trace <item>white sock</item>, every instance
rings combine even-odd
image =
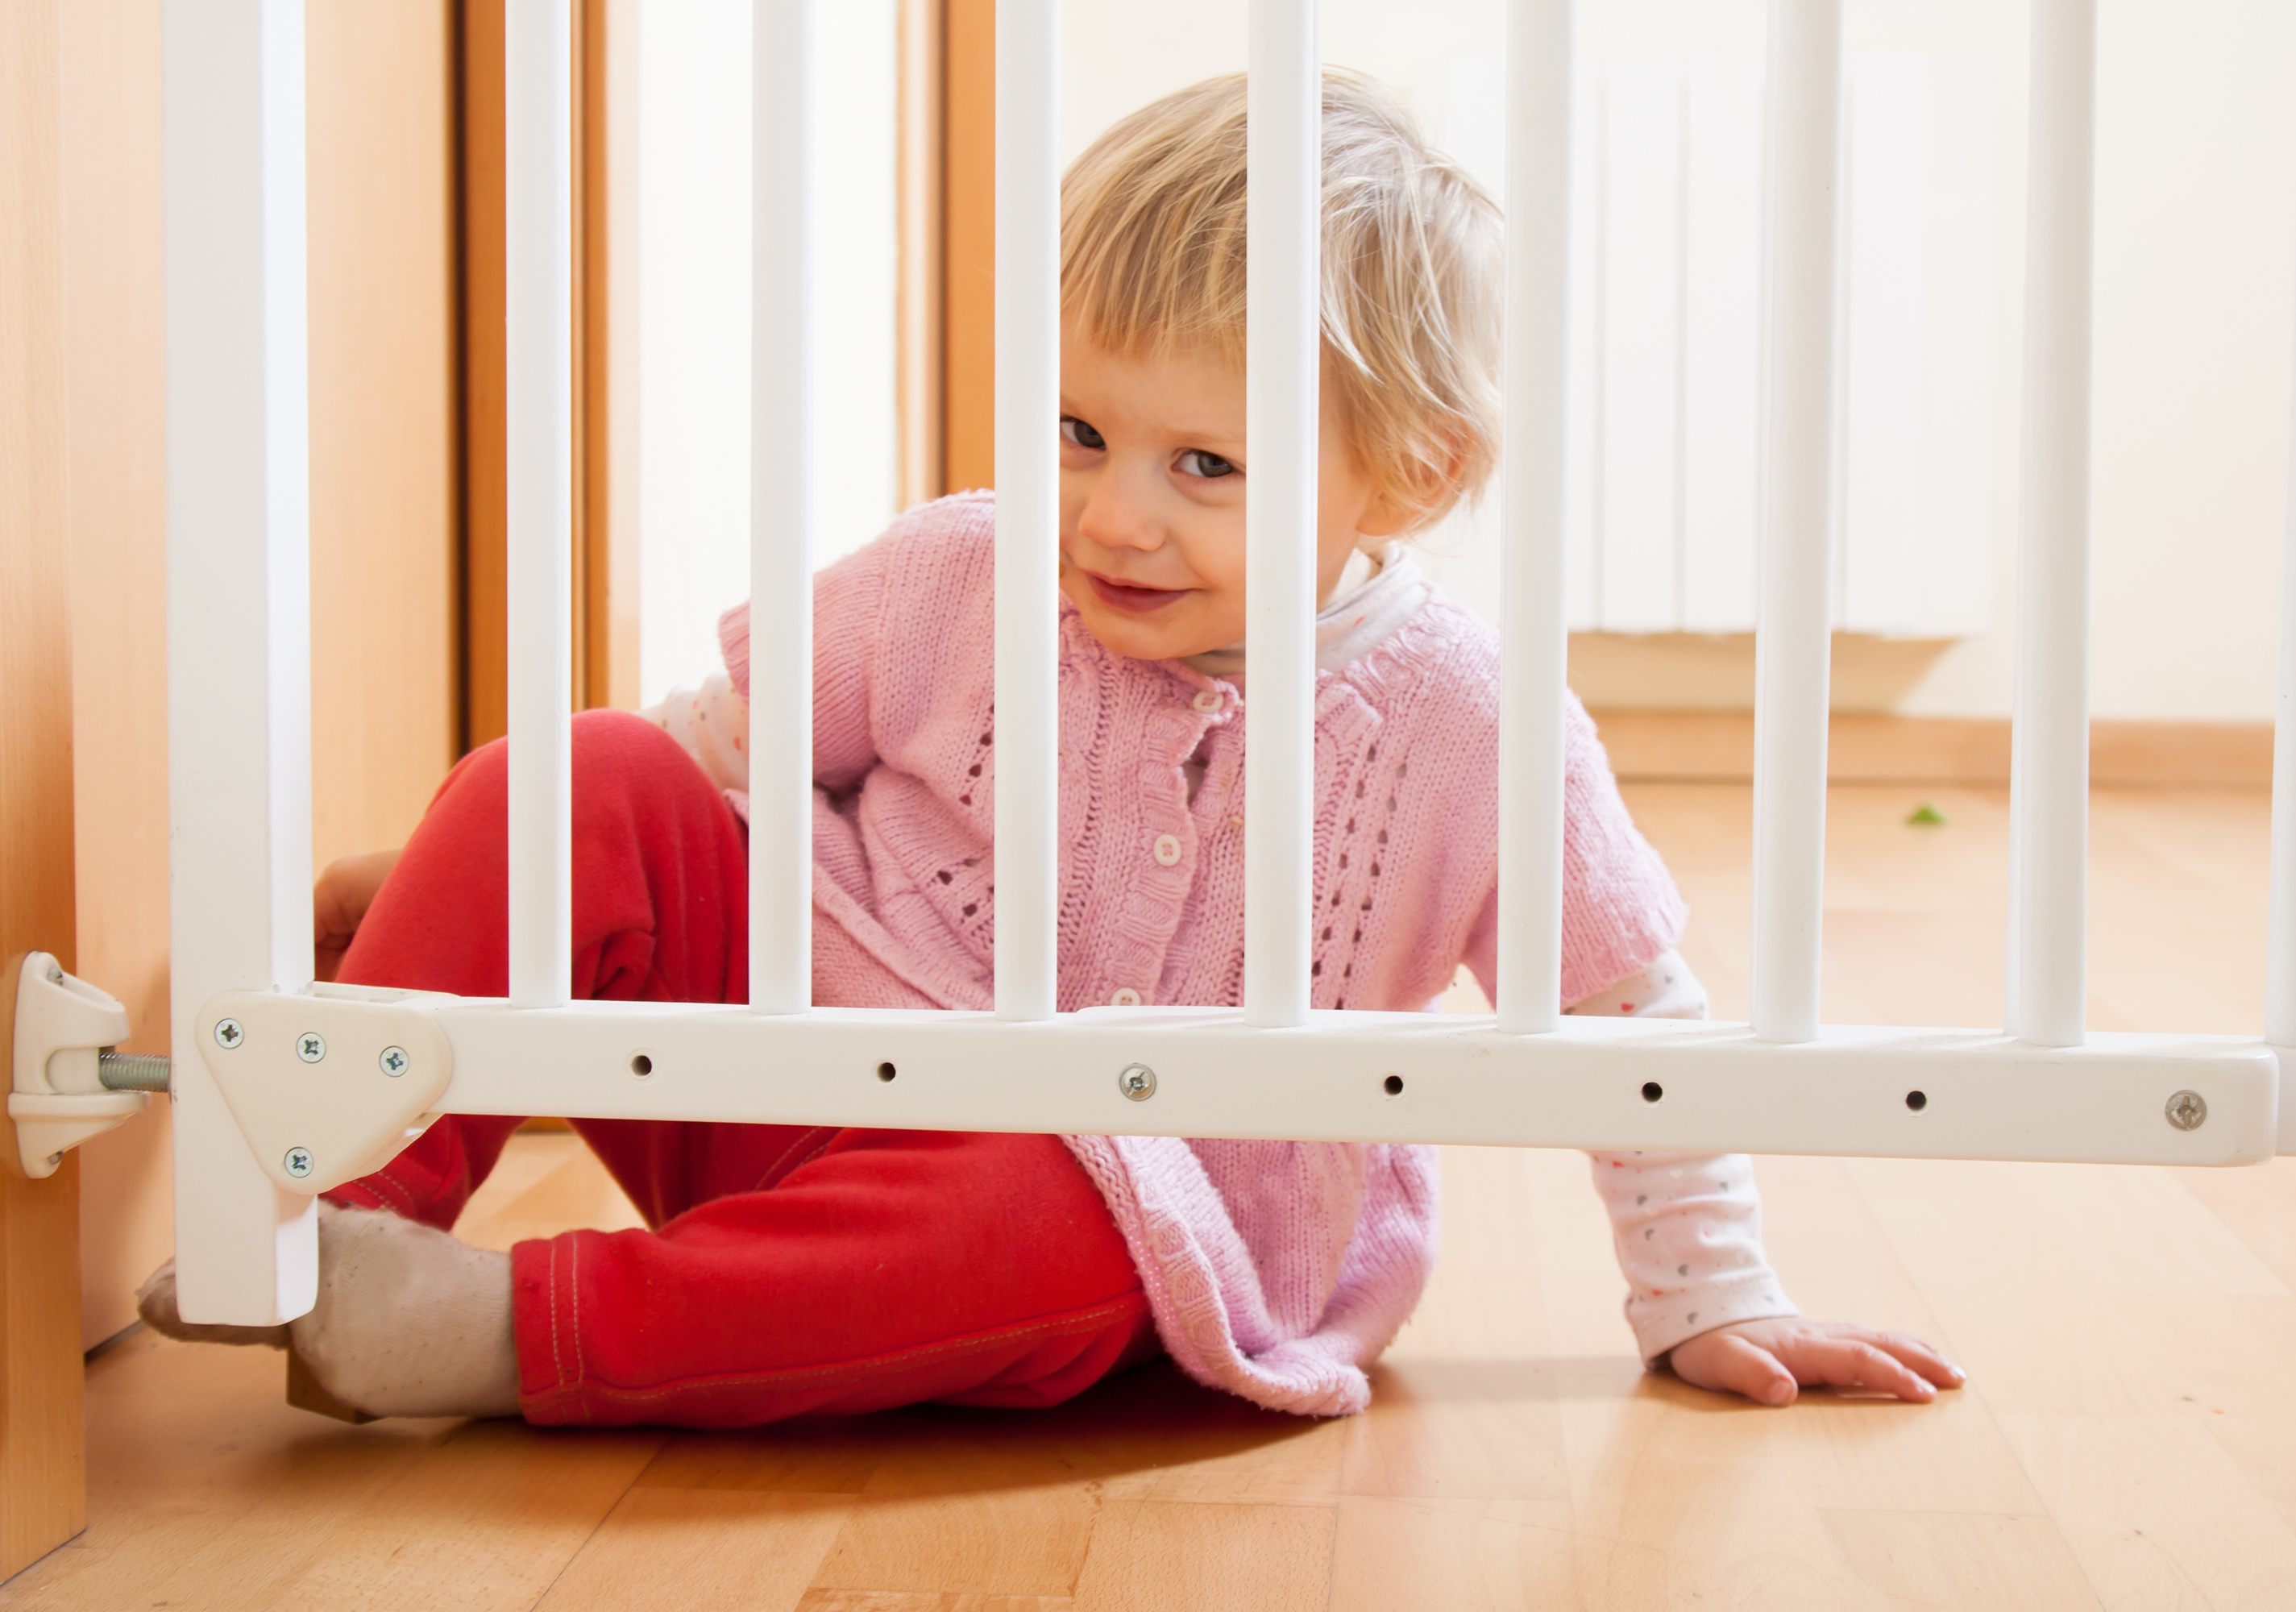
[[[322,1201],[319,1210],[319,1286],[315,1309],[289,1325],[294,1348],[318,1381],[341,1402],[375,1416],[515,1416],[519,1411],[510,1254],[470,1247],[445,1233],[387,1211],[347,1209]]]
[[[157,1269],[136,1291],[138,1315],[153,1330],[168,1337],[185,1342],[209,1342],[241,1345],[259,1345],[283,1350],[288,1346],[288,1328],[283,1325],[255,1327],[184,1321],[177,1312],[175,1262],[172,1258]]]

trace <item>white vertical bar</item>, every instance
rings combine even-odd
[[[505,208],[509,985],[512,1002],[521,1007],[554,1007],[569,1000],[571,977],[570,810],[572,389],[571,0],[509,0],[505,15]]]
[[[752,391],[750,461],[750,1001],[757,1013],[799,1013],[810,1006],[812,750],[812,532],[814,507],[810,329],[812,319],[814,0],[755,0],[752,15]]]
[[[1501,474],[1503,654],[1497,1012],[1501,1029],[1520,1033],[1552,1031],[1559,1024],[1564,806],[1564,728],[1567,650],[1565,531],[1571,189],[1573,0],[1513,0],[1508,23],[1505,419]]]
[[[2280,658],[2274,753],[2265,1040],[2277,1050],[2282,1069],[2278,1152],[2296,1153],[2296,408],[2292,408],[2288,503],[2284,527]]]
[[[1772,0],[1767,54],[1760,543],[1757,649],[1752,1024],[1758,1039],[1783,1043],[1814,1040],[1818,1027],[1830,659],[1830,541],[1841,0]]]
[[[1058,861],[1058,480],[1059,314],[1058,6],[1055,0],[997,0],[996,27],[996,477],[995,720],[996,1000],[999,1016],[1024,1021],[1049,1018],[1057,1007],[1055,910]]]
[[[1247,261],[1247,639],[1249,649],[1244,1018],[1256,1027],[1302,1024],[1308,1010],[1313,860],[1314,694],[1319,385],[1320,59],[1316,0],[1251,0],[1249,16]]]
[[[2013,751],[2007,1028],[2018,1039],[2046,1046],[2076,1046],[2084,1040],[2087,823],[2087,713],[2088,508],[2095,0],[2034,0],[2027,250],[2023,506],[2020,548]]]
[[[199,1008],[221,989],[301,991],[312,981],[304,37],[301,0],[168,0],[163,20],[166,283],[171,999],[177,1295],[186,1320],[266,1325],[305,1313],[316,1300],[316,1217],[312,1200],[276,1190],[260,1172],[206,1068],[193,1037]]]

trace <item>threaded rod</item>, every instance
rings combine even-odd
[[[106,1051],[98,1054],[99,1082],[108,1090],[137,1090],[164,1093],[170,1090],[170,1059],[165,1056],[126,1054]]]

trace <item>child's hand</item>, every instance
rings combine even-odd
[[[364,916],[401,853],[397,849],[337,859],[325,868],[315,888],[315,974],[317,980],[332,982]]]
[[[1966,1375],[1923,1340],[1904,1335],[1879,1332],[1851,1323],[1814,1322],[1792,1317],[1735,1323],[1709,1331],[1677,1345],[1670,1353],[1671,1369],[1683,1380],[1710,1390],[1736,1393],[1764,1405],[1791,1404],[1804,1384],[1866,1389],[1918,1402],[1933,1398],[1938,1387],[1959,1387]]]

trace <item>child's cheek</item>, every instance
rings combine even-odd
[[[1204,640],[1183,653],[1191,654],[1224,647],[1243,641],[1246,629],[1245,595],[1239,578],[1233,586],[1212,586],[1200,592],[1193,602],[1192,626],[1195,636]]]

